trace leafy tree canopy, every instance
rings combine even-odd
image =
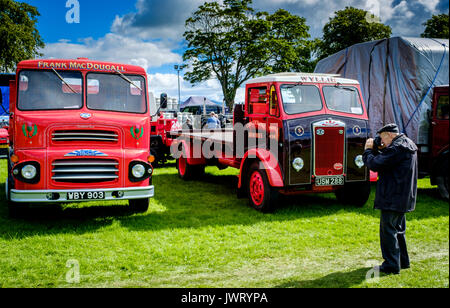
[[[255,76],[274,72],[300,70],[313,70],[313,66],[309,61],[314,44],[307,40],[309,28],[305,23],[305,19],[280,9],[272,15],[266,12],[255,12],[251,6],[252,0],[224,0],[222,5],[217,2],[209,2],[200,6],[186,22],[186,30],[184,34],[188,47],[183,56],[184,60],[190,64],[191,71],[184,75],[193,85],[215,77],[219,80],[227,105],[232,108],[237,89],[247,80]]]
[[[345,9],[335,12],[335,16],[324,26],[323,33],[323,37],[319,49],[320,58],[324,58],[341,50],[358,43],[369,41],[382,39],[390,37],[392,32],[390,26],[381,23],[379,17],[375,16],[369,12],[364,10],[351,7],[346,7]]]
[[[37,18],[40,15],[36,8],[28,4],[9,0],[0,0],[0,71],[6,72],[14,70],[18,62],[32,58],[39,55],[38,48],[43,48],[44,44],[36,28]]]
[[[438,15],[434,15],[428,20],[424,23],[421,25],[425,26],[425,30],[421,35],[421,37],[428,38],[444,38],[449,39],[449,14],[440,14]]]

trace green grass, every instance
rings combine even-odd
[[[20,219],[9,219],[6,207],[0,206],[0,287],[270,287],[449,287],[449,204],[439,199],[437,189],[430,186],[427,179],[420,180],[417,210],[407,215],[407,238],[412,267],[399,275],[383,276],[376,280],[366,280],[366,274],[371,267],[382,262],[378,235],[379,212],[372,209],[375,188],[365,208],[356,208],[338,203],[332,194],[283,198],[274,214],[261,214],[248,207],[247,200],[235,198],[236,170],[230,169],[220,171],[214,167],[208,167],[206,176],[202,181],[184,182],[177,177],[174,165],[155,170],[154,183],[157,195],[151,200],[149,212],[135,215],[127,210],[126,203],[112,203],[69,204],[58,210],[45,209],[30,212],[28,216]],[[66,281],[68,260],[77,260],[80,271],[80,282],[72,285]],[[6,175],[6,163],[0,160],[0,203],[4,204],[4,183]]]

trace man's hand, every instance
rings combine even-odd
[[[373,138],[369,138],[366,142],[365,146],[365,150],[369,149],[373,149],[374,144],[374,140]]]

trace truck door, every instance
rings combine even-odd
[[[433,113],[431,125],[431,140],[432,156],[435,157],[439,154],[440,150],[445,146],[449,144],[449,97],[448,88],[443,87],[435,88],[433,100]]]
[[[248,88],[247,99],[246,117],[248,118],[249,122],[247,125],[248,127],[248,147],[255,147],[257,144],[259,148],[263,146],[260,146],[266,144],[267,138],[266,130],[268,118],[268,99],[269,95],[266,86],[256,87]]]

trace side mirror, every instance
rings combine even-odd
[[[167,106],[168,100],[167,95],[166,93],[162,93],[160,97],[160,108],[163,109],[167,108]]]

